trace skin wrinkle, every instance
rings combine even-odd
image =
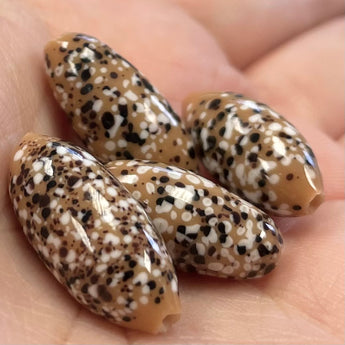
[[[77,319],[81,312],[88,313],[77,303],[73,302],[60,285],[55,282],[53,277],[47,274],[46,273],[45,278],[53,284],[60,292],[62,297],[68,301],[68,305],[72,303],[76,308],[76,311],[73,316],[73,317],[69,319],[68,327],[64,336],[61,338],[66,340],[64,341],[59,341],[60,337],[60,333],[56,336],[58,337],[55,341],[59,343],[70,343],[68,340],[75,325]],[[28,253],[33,261],[37,262],[37,267],[41,270],[47,270],[42,266],[37,257],[30,255],[32,250],[29,245],[22,236],[16,240],[18,240],[26,247],[25,249]],[[29,288],[33,292],[35,291],[35,287],[26,281],[20,274],[18,271],[18,276],[21,281],[19,285],[26,285],[25,289],[27,293]],[[7,214],[6,219],[13,217],[10,211],[10,201],[3,207],[2,213],[3,215]],[[49,338],[52,335],[50,330],[45,331],[40,328],[35,328],[37,335],[42,335],[46,334]],[[11,309],[15,308],[14,309],[18,311],[18,308],[22,310],[22,311],[26,311],[25,306],[18,305],[12,304]],[[50,307],[50,302],[49,298],[45,300],[46,304],[40,305],[45,309]],[[36,311],[32,309],[33,304],[31,304],[30,310],[29,314],[33,315],[37,315]],[[21,234],[22,229],[18,226],[16,230],[18,234]],[[12,278],[13,272],[8,275],[8,281],[13,280]],[[32,333],[31,327],[26,327],[30,333]],[[123,332],[124,330],[118,327],[118,332]],[[37,337],[31,337],[31,336],[27,339],[34,339]],[[98,318],[91,314],[90,316],[97,319]],[[31,299],[36,303],[36,298]],[[43,310],[40,314],[45,315]],[[54,340],[47,340],[47,342],[51,342]],[[3,278],[1,283],[4,284]],[[50,293],[47,293],[48,298]],[[52,318],[54,315],[52,312]],[[37,309],[37,304],[35,306]],[[46,316],[44,319],[48,318]],[[17,320],[20,322],[20,319]]]
[[[179,102],[171,102],[173,107],[178,108],[182,99],[188,93],[211,89],[227,89],[235,88],[241,91],[247,91],[245,78],[232,68],[229,68],[227,59],[213,37],[208,34],[206,30],[194,21],[187,21],[188,16],[183,9],[166,3],[170,11],[169,19],[163,23],[159,16],[156,22],[156,14],[147,25],[153,32],[157,33],[162,30],[168,38],[170,35],[167,28],[173,27],[179,39],[179,44],[169,44],[162,50],[170,53],[162,55],[167,58],[165,64],[160,64],[160,55],[141,55],[137,52],[147,48],[147,37],[139,31],[135,35],[137,49],[125,41],[115,30],[113,35],[108,35],[106,31],[101,34],[104,23],[99,24],[92,33],[96,37],[114,47],[120,54],[124,56],[143,72],[165,97],[173,100],[177,97]],[[73,18],[73,24],[70,23],[69,16],[73,13],[72,9],[66,11],[63,5],[54,7],[54,16],[61,16],[63,31],[85,31],[85,22],[78,23],[78,18]],[[120,4],[118,10],[123,15],[117,18],[117,27],[124,31],[128,21],[133,22],[134,26],[130,32],[138,26],[133,7],[124,8]],[[213,69],[217,70],[219,65],[223,66],[227,69],[227,73],[217,80],[213,80]],[[36,14],[42,18],[50,18],[51,22],[52,12],[42,6],[42,12]],[[163,34],[154,34],[151,46],[154,47],[166,39],[159,37]],[[148,1],[147,6],[156,6],[158,11],[162,4],[157,1]],[[85,15],[91,23],[95,13],[90,17],[81,6],[81,14]],[[208,64],[212,54],[217,56],[217,64]],[[200,82],[195,84],[195,80],[205,73],[205,77]],[[53,37],[62,34],[61,29],[53,32]],[[41,2],[37,0],[31,0],[35,5]],[[181,55],[188,56],[188,59],[181,59]],[[173,14],[177,14],[175,19],[170,19]],[[179,67],[183,60],[184,69]],[[124,24],[123,17],[127,18]],[[190,72],[186,76],[186,70]],[[162,22],[161,27],[157,26]],[[184,85],[183,89],[179,85]],[[146,22],[145,18],[141,19]]]
[[[343,70],[344,46],[337,46],[337,38],[344,32],[343,17],[338,17],[311,29],[283,45],[271,51],[264,57],[253,64],[245,70],[248,79],[259,88],[259,97],[273,106],[273,108],[284,109],[294,123],[300,120],[297,118],[303,116],[310,121],[317,119],[316,123],[321,131],[334,141],[344,133],[344,76],[334,72],[330,73],[322,73],[322,67],[326,59]],[[312,60],[313,55],[303,58],[295,65],[291,60],[296,51],[301,49],[307,44],[321,57]],[[324,86],[330,78],[335,79],[337,76],[339,81],[331,91]],[[299,96],[292,99],[286,97],[285,88],[294,89]],[[330,37],[324,45],[320,46],[317,38],[321,35]],[[277,56],[284,65],[284,71],[281,70],[281,65],[277,64]],[[271,71],[271,77],[265,80],[265,73]],[[333,48],[337,49],[337,54],[333,53]],[[338,126],[332,126],[335,121]],[[327,101],[323,102],[325,96]],[[300,74],[300,79],[296,78]]]
[[[52,102],[50,106],[44,105],[44,107],[40,107],[39,114],[38,112],[37,118],[35,121],[39,122],[41,121],[37,119],[42,119],[46,121],[46,125],[40,125],[42,126],[42,130],[48,126],[49,127],[52,122],[52,118],[61,117],[62,117],[62,113],[60,113],[53,110],[57,108],[56,104]],[[196,338],[192,335],[192,333],[188,333],[188,329],[184,328],[183,325],[179,325],[172,331],[173,332],[168,334],[166,339],[170,339],[170,342],[177,341],[183,337],[189,340],[189,342],[194,341],[192,340]],[[282,334],[283,332],[285,337],[286,342],[285,343],[287,342],[289,333],[288,332],[294,333],[293,335],[293,339],[296,343],[298,338],[299,340],[300,341],[306,341],[307,338],[309,343],[312,343],[316,341],[316,340],[320,341],[320,339],[315,339],[315,338],[311,333],[307,334],[300,331],[302,330],[289,329],[291,330],[282,330]],[[8,222],[1,221],[1,226],[3,231],[0,231],[3,233],[8,230],[11,227],[6,225],[12,223],[16,224],[13,215],[9,211],[8,207],[4,207],[3,203],[1,206],[2,209],[8,209],[7,213],[2,213],[2,218],[7,218]],[[296,224],[296,228],[291,229],[290,228],[287,235],[289,239],[294,237],[298,238],[300,232],[301,235],[303,229],[298,227],[301,227],[297,225]],[[197,280],[198,284],[196,284],[192,285],[196,288],[191,288],[190,287],[188,291],[182,291],[182,293],[189,293],[190,295],[198,293],[198,288],[201,287],[196,285],[201,285],[207,282],[207,280]],[[134,332],[130,332],[129,336],[127,337],[126,338],[128,343],[130,343],[128,339],[130,339],[132,344],[133,343],[139,343],[140,341],[143,337],[141,334],[135,334]],[[47,24],[53,34],[59,34],[62,28],[62,27],[57,20],[56,24],[49,23],[47,19]],[[6,140],[7,144],[6,148],[15,145],[16,141],[18,140],[15,138],[20,136],[17,132],[13,131],[14,133],[11,137],[11,139]],[[229,284],[225,284],[225,282],[218,282],[216,283],[224,287],[227,286],[226,290],[230,292],[237,286],[236,282],[232,283],[233,282],[229,282]],[[119,333],[119,329],[116,328],[111,331],[109,331],[108,338],[107,337],[108,341],[103,341],[108,343],[113,340],[117,333]],[[337,339],[331,338],[328,342],[332,341],[333,342],[342,343],[343,341],[343,331],[340,329],[338,333]],[[343,251],[343,248],[339,245],[338,247],[339,241],[333,240],[335,241],[329,241],[329,245],[336,248],[333,250],[339,250],[339,249]],[[341,149],[337,150],[336,154],[334,154],[333,159],[337,159],[341,158],[343,151],[343,145],[344,144],[340,143],[342,145]],[[190,281],[187,277],[182,275],[180,280],[182,286],[186,286],[188,285]],[[18,226],[16,225],[13,229],[11,228],[11,232],[15,232],[17,237],[19,237],[22,235]],[[332,209],[334,206],[334,204],[327,200],[324,206],[326,208]],[[222,339],[224,343],[225,339],[224,336],[219,335],[219,338],[207,338],[210,341],[216,341]],[[155,342],[159,343],[161,338],[146,338],[150,340],[150,343],[155,343]],[[276,280],[280,279],[282,275],[278,274],[277,275],[277,276],[270,281],[267,281],[267,285],[270,285],[271,282]],[[180,96],[174,96],[172,92],[171,93],[172,95],[174,100],[176,100],[175,104],[177,104],[181,101]],[[233,301],[233,305],[241,306],[240,305],[240,298],[242,297],[238,297],[238,299],[234,299]],[[338,309],[334,309],[334,311],[336,311],[334,318],[337,314],[339,315],[339,320],[341,320],[337,322],[341,323],[342,311],[340,315],[338,312],[339,312],[339,306]],[[51,98],[47,92],[45,92],[42,97],[44,97],[45,100]],[[245,334],[246,333],[241,334],[241,329],[238,331],[235,329],[234,333],[236,333],[240,336],[244,336]],[[149,73],[146,73],[152,80],[155,84],[157,84],[153,77],[152,79],[151,76],[152,72],[147,72]],[[9,103],[5,100],[1,100],[1,107]],[[320,253],[320,260],[323,260],[325,256],[325,251],[322,253],[324,254]],[[188,308],[192,306],[193,305],[189,305],[184,308],[184,313],[188,313]],[[70,300],[69,296],[65,296],[64,299],[66,302],[64,303],[68,303]],[[233,320],[234,327],[237,328],[237,321],[235,317]],[[292,272],[290,268],[288,270],[284,271],[285,273],[284,274],[287,275]],[[14,2],[7,2],[9,3],[8,7],[13,7]],[[281,220],[281,227],[285,227],[285,225],[284,220]],[[14,330],[14,333],[19,333],[20,328],[18,326],[18,328]],[[284,297],[278,293],[280,292],[277,292],[277,298],[282,298]],[[0,329],[4,328],[5,326],[1,321],[0,325]],[[89,33],[97,35],[96,34],[98,33],[89,30]],[[198,84],[199,78],[195,78],[195,84]],[[271,339],[272,341],[272,338],[267,338],[270,334],[266,333],[266,338],[265,339]],[[18,318],[18,322],[20,322],[22,316],[17,316]],[[298,306],[303,309],[304,305],[305,304],[301,303],[302,304]],[[13,334],[10,340],[13,341],[11,342],[15,341]],[[73,5],[69,5],[68,7],[69,9],[73,9]],[[308,231],[308,235],[312,236],[312,231]],[[27,252],[27,257],[31,256],[32,253]],[[75,342],[81,342],[81,338],[75,340]],[[3,161],[3,165],[6,165],[6,161],[5,158]],[[331,227],[330,229],[326,228],[328,232],[333,230]],[[172,98],[170,94],[167,95],[170,101],[171,97]],[[5,189],[3,189],[3,194],[7,194]],[[289,320],[287,319],[285,321],[289,326]],[[42,7],[46,6],[45,5],[42,1],[41,6]],[[45,119],[43,115],[48,113],[49,115],[50,116],[45,116]],[[26,339],[26,343],[30,337],[27,338],[20,338],[22,339]],[[41,109],[45,107],[48,111],[42,110]],[[334,151],[332,146],[331,148],[329,148],[330,151]],[[292,251],[292,256],[294,248],[289,247]],[[335,189],[336,188],[332,189],[332,194],[334,193]],[[226,83],[224,80],[222,85],[226,85]],[[87,327],[90,328],[90,324],[86,324]],[[232,335],[232,339],[234,339],[235,334],[233,334]],[[189,76],[187,70],[186,72],[186,76]],[[23,126],[23,130],[28,128],[25,125],[25,129]],[[315,227],[317,228],[318,224],[315,223]],[[37,267],[40,267],[42,270],[42,267],[37,264]],[[149,59],[147,59],[147,64],[149,64]],[[28,118],[30,118],[31,114],[28,114]],[[103,335],[105,339],[108,335]],[[16,131],[18,131],[18,126],[17,124]],[[64,134],[62,129],[60,133]],[[123,343],[124,339],[123,337],[121,341]],[[139,63],[138,62],[138,67],[141,67]],[[306,254],[308,253],[308,249],[307,247]],[[186,332],[186,334],[185,335],[181,332]],[[124,57],[128,55],[124,53]],[[156,63],[152,62],[150,62],[154,65]],[[232,85],[236,86],[236,82]],[[343,136],[339,141],[343,140]],[[312,247],[312,243],[311,243],[309,247]],[[18,248],[16,249],[20,250],[23,248]],[[329,253],[331,253],[331,249],[329,249]],[[23,253],[22,257],[26,257]],[[42,278],[44,273],[46,272],[42,272]],[[196,328],[194,329],[198,330],[197,326],[195,326]],[[30,13],[34,12],[31,9]],[[285,262],[289,261],[286,258]],[[294,277],[295,280],[297,280],[297,277]],[[302,128],[302,132],[304,132],[303,127]],[[217,284],[214,284],[210,286],[214,286]],[[325,318],[328,316],[324,314]],[[36,338],[32,338],[31,336],[31,339],[38,339]],[[46,342],[48,340],[41,340]],[[231,81],[229,82],[228,80],[228,86]],[[182,89],[181,84],[179,87]],[[327,214],[322,215],[325,217]],[[36,1],[36,4],[40,2]],[[327,169],[327,175],[329,171]],[[272,289],[275,286],[271,286]],[[219,291],[220,294],[223,291]],[[214,313],[210,315],[214,316]],[[173,336],[175,330],[175,336]],[[206,338],[203,338],[204,342]],[[33,47],[32,49],[37,49]],[[26,51],[24,49],[23,53]],[[89,343],[91,338],[89,338]],[[106,37],[103,39],[106,40]],[[7,122],[6,120],[3,122]],[[317,237],[315,240],[317,241]],[[324,271],[320,271],[321,273]],[[340,305],[341,307],[341,303],[339,303]],[[32,325],[29,327],[33,327]],[[246,338],[249,342],[248,338]],[[134,54],[132,57],[135,56]],[[286,254],[285,252],[283,255]],[[52,22],[51,19],[50,22]],[[131,35],[128,36],[131,37]],[[34,42],[31,43],[34,44]],[[1,51],[3,51],[2,48]],[[152,68],[155,69],[155,67]],[[0,70],[3,71],[3,69]],[[177,81],[176,84],[178,84]],[[161,86],[160,89],[162,89]],[[284,265],[284,263],[281,264]],[[341,271],[338,272],[341,273]],[[203,296],[206,297],[206,295]],[[302,299],[302,297],[299,298]],[[323,299],[322,302],[324,302]],[[87,314],[87,312],[84,313]],[[192,317],[191,314],[190,317]],[[232,317],[234,317],[233,314]],[[99,322],[102,323],[102,321]],[[319,322],[318,325],[320,325]],[[254,341],[254,339],[251,340]],[[39,340],[36,341],[39,342]],[[158,79],[159,81],[159,76]],[[167,84],[168,86],[168,81]],[[218,84],[213,84],[216,85]],[[4,201],[3,199],[2,202]],[[3,260],[5,259],[4,257]],[[336,319],[331,319],[334,320]],[[213,325],[215,324],[210,324]],[[109,329],[111,328],[106,328]],[[335,329],[337,328],[332,328]],[[220,329],[219,332],[221,331]],[[323,337],[322,340],[324,339]]]
[[[309,27],[304,30],[299,32],[283,41],[273,46],[268,50],[261,56],[254,60],[243,68],[244,71],[249,70],[250,70],[252,64],[256,64],[256,63],[270,55],[270,54],[276,50],[281,48],[282,47],[287,46],[292,42],[316,30],[325,25],[332,22],[334,20],[339,17],[339,13],[335,13],[334,15],[319,22],[314,24],[314,25]]]
[[[28,333],[32,333],[33,335],[29,338],[33,338],[34,339],[38,336],[42,337],[43,336],[49,339],[49,343],[58,343],[59,341],[60,335],[54,334],[51,332],[47,330],[39,328],[38,327],[33,329],[28,327],[27,329]],[[42,318],[47,318],[47,316],[44,312],[40,313],[39,313],[32,308],[31,312],[31,316]]]
[[[70,323],[68,328],[63,336],[62,338],[61,336],[61,343],[67,344],[70,342],[68,341],[71,336],[73,332],[73,329],[76,323],[76,321],[82,312],[84,308],[83,308],[80,306],[79,306],[73,318]]]
[[[311,323],[316,323],[320,328],[323,324],[322,320],[318,319],[314,312],[308,312],[302,309],[296,307],[292,302],[293,301],[285,301],[282,299],[273,295],[266,291],[265,290],[265,294],[269,296],[271,299],[279,308],[281,310],[289,317],[291,312],[287,310],[287,307],[290,307],[297,311],[301,314],[305,316],[313,322]],[[340,342],[342,340],[341,339],[332,328],[331,325],[327,325],[329,331],[333,334],[336,339],[337,337]],[[259,288],[257,289],[261,291],[262,292]]]
[[[205,31],[205,35],[209,36],[213,40],[215,44],[223,54],[224,57],[227,61],[227,63],[221,66],[219,64],[216,66],[214,74],[212,76],[212,80],[216,86],[217,84],[217,80],[224,78],[224,73],[228,72],[232,74],[235,72],[236,83],[234,81],[234,77],[229,78],[230,82],[236,85],[236,90],[248,94],[252,94],[254,92],[248,83],[247,79],[242,75],[240,69],[233,65],[227,53],[221,45],[219,41],[217,41],[209,28],[201,21],[194,15],[188,11],[185,10],[181,4],[179,4],[185,13],[200,29],[200,30]],[[172,0],[173,3],[179,3],[179,1]],[[178,112],[181,114],[181,111]]]
[[[241,1],[242,9],[236,3],[232,4],[232,11],[237,16],[226,13],[226,0],[217,0],[212,2],[212,6],[214,11],[218,10],[223,15],[214,20],[215,16],[209,14],[213,12],[208,9],[207,13],[204,9],[203,1],[199,1],[199,5],[196,9],[190,0],[172,0],[183,8],[193,17],[198,21],[214,36],[218,37],[218,43],[227,54],[230,63],[242,69],[247,67],[254,61],[263,57],[276,47],[287,42],[307,30],[316,27],[338,15],[344,11],[344,4],[340,1],[332,1],[330,5],[325,10],[323,1],[306,1],[300,2],[296,1],[294,5],[298,7],[291,11],[287,7],[292,1],[281,1],[276,5],[268,1],[265,2],[261,1],[259,6],[255,1]],[[259,29],[270,30],[273,25],[274,29],[273,38],[268,38],[269,41],[265,41],[269,35],[262,35],[261,37],[264,41],[258,46],[253,42],[248,40],[249,33],[257,35]],[[249,27],[242,28],[241,42],[237,42],[237,36],[231,33],[237,31],[232,28],[248,17]],[[256,46],[247,56],[242,53],[252,45]],[[272,21],[267,21],[265,15],[268,11],[272,15]],[[288,23],[293,25],[289,32],[284,32]],[[230,40],[228,34],[224,36],[224,32],[230,33]],[[228,42],[232,42],[231,47],[228,47]],[[240,54],[232,54],[238,50]],[[275,18],[281,19],[275,22]]]
[[[343,134],[337,139],[337,142],[343,149],[345,140],[345,135]]]

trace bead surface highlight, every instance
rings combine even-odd
[[[59,38],[48,43],[45,48],[47,73],[50,85],[58,102],[68,115],[72,122],[73,128],[91,152],[104,162],[119,159],[150,159],[164,162],[193,170],[198,168],[192,141],[187,134],[184,126],[167,101],[147,79],[130,63],[105,44],[93,37],[82,34],[68,33]]]

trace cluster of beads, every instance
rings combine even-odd
[[[15,152],[10,170],[9,193],[17,216],[29,241],[45,265],[74,298],[90,310],[121,326],[155,333],[163,331],[180,317],[180,304],[175,269],[226,278],[244,279],[264,276],[274,269],[281,254],[283,242],[281,233],[269,215],[296,216],[311,213],[322,201],[323,189],[320,171],[311,149],[296,128],[267,106],[233,93],[207,93],[189,98],[185,103],[185,123],[175,114],[168,102],[134,66],[105,44],[95,38],[81,34],[69,33],[47,44],[45,51],[46,68],[50,85],[57,100],[70,118],[73,128],[85,145],[84,149],[56,138],[30,133],[24,137]],[[198,174],[199,158],[207,170],[219,180],[220,186]]]

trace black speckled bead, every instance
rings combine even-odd
[[[147,159],[159,161],[178,166],[191,170],[197,170],[197,165],[192,140],[187,134],[184,126],[167,101],[139,70],[111,48],[93,37],[82,34],[68,33],[48,43],[45,48],[46,60],[46,67],[50,85],[58,102],[68,115],[76,132],[81,138],[89,150],[103,162],[119,159]]]
[[[187,127],[193,138],[206,169],[218,178],[220,182],[230,190],[273,215],[284,216],[299,216],[311,213],[319,206],[323,199],[323,187],[321,175],[315,156],[304,138],[295,127],[266,105],[233,93],[206,93],[192,96],[185,101],[184,110]]]

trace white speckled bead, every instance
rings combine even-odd
[[[139,70],[111,48],[93,37],[87,35],[74,33],[68,33],[55,40],[48,42],[45,48],[47,73],[49,77],[49,82],[56,99],[72,121],[73,128],[83,141],[89,150],[104,162],[119,159],[150,159],[164,162],[193,170],[198,169],[192,140],[187,134],[184,126],[167,101]]]
[[[206,169],[218,178],[220,182],[230,190],[273,215],[284,216],[299,216],[311,213],[320,205],[323,199],[323,187],[321,175],[315,156],[303,137],[294,126],[266,105],[233,93],[222,93],[212,92],[192,96],[186,99],[184,107],[184,116],[188,130],[192,134],[196,148],[201,157]]]
[[[77,301],[92,311],[122,326],[154,333],[165,330],[168,325],[179,318],[180,310],[176,278],[170,257],[161,238],[154,229],[143,208],[128,192],[95,158],[85,151],[54,138],[37,135],[30,133],[25,136],[15,152],[11,168],[9,191],[15,212],[27,238],[45,265],[57,279]]]
[[[185,271],[195,271],[202,274],[227,278],[242,279],[260,277],[270,272],[275,268],[281,253],[283,241],[279,230],[271,219],[262,211],[221,187],[206,179],[192,172],[160,163],[132,160],[134,161],[116,161],[108,163],[106,167],[132,194],[136,198],[146,205],[146,211],[163,238],[176,267]]]

